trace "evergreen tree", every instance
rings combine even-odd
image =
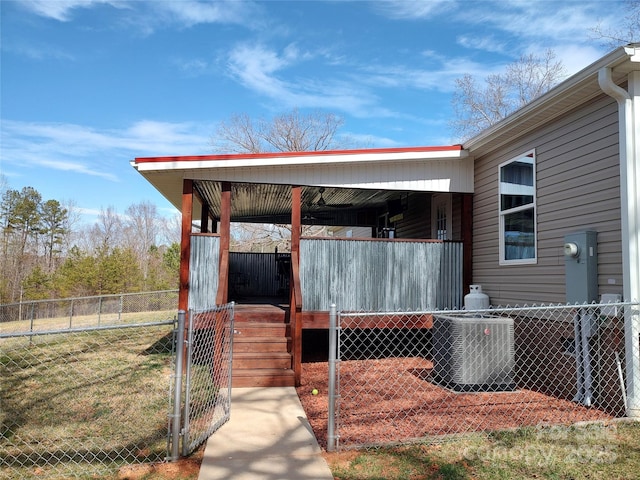
[[[47,266],[50,271],[53,267],[55,256],[61,253],[61,247],[63,243],[64,237],[68,232],[66,227],[68,220],[68,213],[67,209],[63,208],[58,200],[48,200],[41,206],[41,233],[44,238],[45,252],[45,256],[47,260]]]

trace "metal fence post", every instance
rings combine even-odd
[[[34,315],[35,303],[31,303],[30,318],[30,331],[33,332],[34,328]],[[32,343],[33,339],[33,338],[31,335],[29,338],[30,344]]]
[[[179,446],[181,418],[182,378],[183,374],[184,346],[185,321],[186,315],[184,310],[178,311],[178,330],[176,340],[176,353],[174,391],[172,423],[172,436],[170,461],[176,461],[179,457]]]
[[[336,387],[336,352],[337,332],[336,305],[331,303],[329,315],[329,340],[328,377],[329,381],[328,386],[328,416],[327,439],[327,451],[332,452],[336,450],[335,419],[335,405],[336,397],[335,393]]]
[[[99,327],[101,323],[101,319],[102,301],[103,297],[101,296],[99,297],[98,310],[98,325]]]
[[[626,390],[626,416],[632,418],[640,418],[640,349],[638,341],[640,333],[640,313],[638,309],[625,306],[624,311],[624,320],[626,364],[627,381]]]
[[[190,408],[191,406],[191,372],[193,352],[193,330],[191,322],[187,334],[187,343],[186,348],[186,352],[185,393],[183,416],[183,432],[182,455],[187,456],[189,452],[190,432],[190,425],[189,425],[191,414]],[[189,310],[189,319],[193,318],[193,310]]]

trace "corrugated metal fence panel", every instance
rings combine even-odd
[[[404,311],[417,311],[448,307],[450,302],[462,292],[461,245],[454,243],[307,239],[301,241],[300,270],[304,311],[327,311],[331,303],[336,303],[341,310]]]
[[[442,244],[443,246],[443,252],[441,257],[440,270],[440,287],[438,292],[437,309],[461,309],[463,305],[463,244],[458,242],[446,242]]]
[[[278,286],[277,266],[275,254],[239,252],[231,252],[229,257],[230,291],[238,295],[247,296],[276,296],[278,293]]]
[[[214,307],[218,288],[219,266],[219,258],[220,240],[218,236],[193,235],[191,238],[191,246],[189,288],[189,309],[204,309]]]

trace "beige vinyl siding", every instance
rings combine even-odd
[[[563,244],[565,234],[588,230],[598,231],[598,271],[599,293],[622,293],[621,241],[617,106],[611,99],[602,95],[526,136],[482,157],[476,158],[475,167],[473,277],[490,297],[493,305],[565,302],[565,288]],[[498,164],[532,150],[536,151],[536,167],[537,265],[499,265],[498,200]]]
[[[431,230],[431,211],[430,194],[413,192],[408,197],[408,202],[407,209],[403,214],[403,219],[395,223],[397,238],[422,239],[430,238]]]
[[[396,223],[396,238],[419,239],[431,239],[432,227],[431,208],[432,194],[428,194],[419,192],[412,192],[408,198],[408,208],[403,214],[403,219]],[[458,194],[451,194],[452,210],[452,214],[450,230],[451,240],[457,241],[461,241],[462,237],[461,222],[462,224],[462,196]]]
[[[452,221],[451,236],[451,240],[458,241],[462,241],[462,196],[460,195],[452,194]]]

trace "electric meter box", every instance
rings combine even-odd
[[[598,302],[598,277],[597,236],[597,232],[593,231],[586,231],[566,235],[564,241],[565,272],[566,290],[566,302],[569,304],[580,304]]]

